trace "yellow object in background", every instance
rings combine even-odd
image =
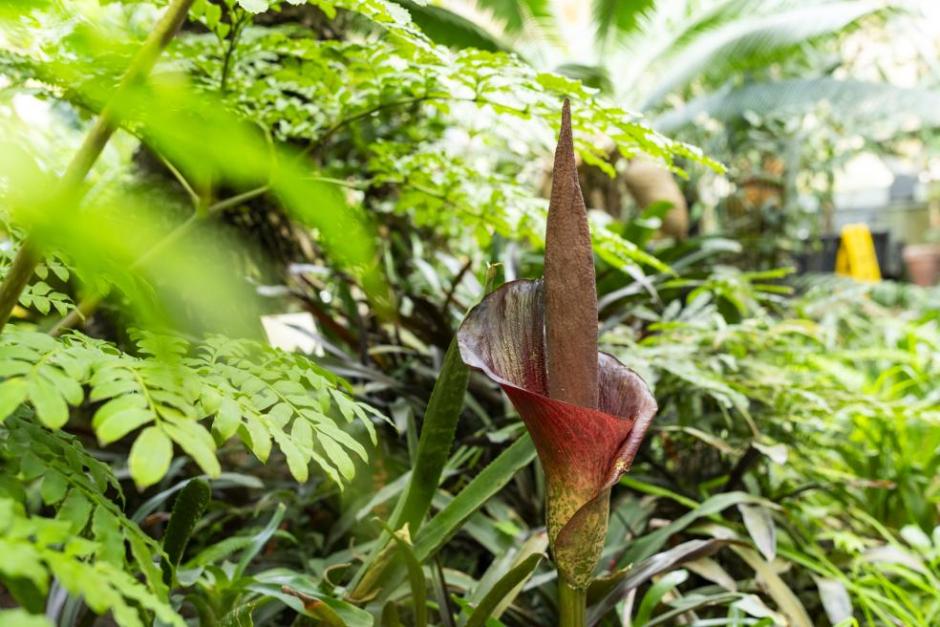
[[[836,258],[836,274],[848,276],[860,281],[871,282],[877,282],[882,279],[871,232],[866,224],[850,224],[842,228],[841,239]]]

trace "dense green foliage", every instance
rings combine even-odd
[[[21,2],[0,9],[0,201],[9,246],[0,247],[0,274],[8,285],[25,247],[40,255],[0,342],[0,623],[85,625],[108,613],[119,624],[554,625],[554,580],[543,525],[544,486],[531,442],[499,391],[468,371],[449,347],[456,324],[495,281],[540,276],[546,170],[561,98],[572,98],[577,152],[587,170],[616,178],[629,159],[643,152],[680,174],[722,170],[696,148],[663,135],[576,78],[539,70],[505,49],[524,26],[549,14],[545,2],[480,2],[506,23],[507,41],[489,46],[487,34],[424,6],[372,0],[290,2],[198,0],[148,79],[117,85],[165,3]],[[931,625],[940,621],[939,455],[940,298],[935,291],[814,278],[789,282],[785,271],[743,272],[741,245],[721,238],[655,241],[663,206],[628,221],[594,215],[603,347],[648,379],[661,409],[633,470],[616,487],[605,558],[589,596],[591,620],[601,624],[675,624],[884,624]],[[259,313],[307,311],[318,324],[313,355],[286,352],[262,342]],[[120,127],[81,185],[60,183],[93,119],[104,111]],[[613,2],[596,2],[595,15],[603,41],[650,26],[650,2],[619,14]],[[835,3],[830,20],[778,40],[780,52],[874,11],[865,3]],[[443,18],[465,35],[452,49],[428,37]],[[709,23],[719,33],[741,15],[728,3]]]

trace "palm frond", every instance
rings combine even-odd
[[[869,135],[873,137],[885,137],[904,130],[940,126],[940,92],[918,88],[902,88],[888,84],[823,77],[751,84],[736,88],[727,88],[692,101],[686,106],[654,119],[654,127],[661,132],[672,133],[703,115],[723,121],[730,121],[750,112],[765,117],[776,117],[804,114],[820,106],[827,106],[838,113],[839,120],[870,123]]]
[[[566,63],[556,68],[555,71],[564,76],[580,81],[586,86],[606,92],[612,91],[613,86],[607,68],[601,65],[589,65],[574,63]]]
[[[396,0],[397,3],[404,7],[410,12],[412,19],[432,41],[455,49],[474,48],[491,52],[508,51],[507,46],[495,35],[482,26],[444,7],[420,4],[411,0]]]
[[[496,18],[503,22],[507,33],[517,34],[524,30],[532,20],[542,21],[552,19],[551,0],[477,0],[476,4],[481,8],[491,11]]]
[[[594,0],[592,7],[596,36],[602,48],[615,32],[620,36],[628,35],[637,29],[643,22],[642,17],[655,9],[655,0]]]
[[[838,33],[861,18],[885,9],[884,3],[874,0],[850,0],[800,8],[790,8],[774,13],[739,19],[707,31],[670,55],[669,67],[648,94],[640,109],[647,109],[659,103],[668,94],[681,88],[696,78],[704,75],[725,72],[732,68],[755,67],[777,58],[781,51],[824,36]]]
[[[671,58],[681,49],[704,34],[748,15],[753,15],[767,6],[751,0],[688,0],[681,2],[656,4],[653,10],[637,17],[643,26],[632,32],[618,31],[616,37],[607,42],[608,49],[604,51],[605,65],[616,69],[617,81],[620,96],[632,105],[636,105],[635,94],[643,89],[643,77],[650,74],[649,69],[664,60]]]

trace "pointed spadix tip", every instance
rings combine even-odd
[[[565,140],[571,140],[572,135],[571,120],[570,100],[566,98],[563,100],[561,124],[559,138],[559,143]]]

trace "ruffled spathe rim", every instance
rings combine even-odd
[[[471,311],[458,331],[458,345],[464,362],[500,384],[525,422],[534,442],[550,484],[577,501],[571,517],[552,535],[551,524],[549,531],[557,555],[561,545],[573,540],[584,516],[630,466],[657,409],[655,400],[643,380],[611,355],[599,352],[599,409],[588,408],[549,398],[546,385],[543,288],[542,281],[520,280],[505,284],[489,295]]]

